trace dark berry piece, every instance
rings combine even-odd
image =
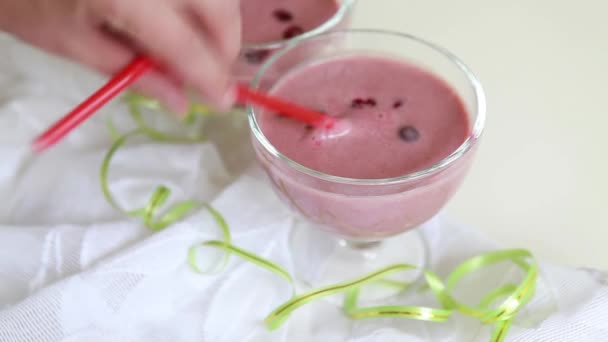
[[[244,53],[244,56],[248,63],[253,64],[259,64],[263,62],[270,54],[270,50],[251,50]]]
[[[377,105],[377,101],[375,99],[371,98],[364,99],[360,98],[355,98],[351,103],[351,107],[354,108],[362,108],[366,106],[374,107]]]
[[[375,107],[377,105],[377,101],[376,100],[372,98],[368,98],[365,102],[365,104],[371,106],[371,107]]]
[[[278,21],[283,22],[288,22],[292,20],[293,20],[293,16],[289,11],[282,9],[278,9],[273,12],[273,15]]]
[[[304,33],[304,30],[300,27],[296,25],[291,25],[284,31],[283,35],[284,39],[290,39],[298,36]]]
[[[315,127],[309,124],[308,123],[305,127],[306,130],[309,131],[313,130],[314,128]]]
[[[406,142],[413,142],[417,141],[420,137],[420,133],[419,132],[415,127],[411,126],[402,126],[404,127],[400,128],[398,134],[400,139]]]
[[[403,106],[404,102],[402,100],[398,100],[394,102],[393,107],[393,108],[397,109]]]
[[[357,98],[352,100],[351,105],[352,108],[363,108],[366,103],[366,101],[361,98]]]

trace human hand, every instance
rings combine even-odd
[[[157,98],[171,109],[179,113],[185,113],[188,103],[185,93],[186,86],[193,89],[211,104],[223,108],[231,107],[233,100],[231,86],[231,66],[239,54],[241,34],[239,0],[13,0],[0,0],[0,29],[11,33],[21,40],[60,56],[66,57],[109,75],[117,72],[125,66],[139,53],[145,53],[161,64],[163,71],[149,72],[134,87],[143,93]]]

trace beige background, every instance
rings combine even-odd
[[[354,23],[357,27],[389,28],[415,34],[446,47],[463,59],[481,79],[488,95],[488,125],[476,163],[467,181],[448,209],[450,216],[461,222],[473,225],[506,246],[530,248],[537,256],[553,261],[575,266],[585,265],[608,269],[608,104],[608,2],[604,0],[567,1],[563,0],[522,0],[500,1],[474,0],[447,1],[431,0],[360,0]]]

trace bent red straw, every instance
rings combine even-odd
[[[125,89],[131,85],[145,73],[155,67],[155,63],[147,56],[139,56],[111,79],[101,88],[35,139],[31,146],[35,152],[41,152],[56,144],[70,132],[77,127]],[[318,127],[330,127],[334,121],[332,117],[283,100],[254,91],[243,85],[238,85],[237,90],[237,101],[244,103],[257,105],[266,109]]]

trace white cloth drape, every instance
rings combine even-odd
[[[0,341],[358,341],[488,341],[490,329],[458,314],[446,324],[390,319],[351,322],[341,314],[340,309],[327,302],[313,303],[296,312],[284,327],[272,333],[266,331],[261,322],[266,315],[289,297],[290,291],[282,279],[234,257],[224,273],[204,277],[193,272],[186,263],[187,248],[204,240],[220,237],[214,219],[204,210],[154,235],[137,222],[108,206],[99,187],[99,167],[110,142],[104,122],[113,116],[121,129],[130,127],[124,106],[114,102],[55,148],[36,158],[28,152],[29,140],[97,87],[102,80],[56,59],[51,58],[2,36],[0,40],[0,245]],[[111,166],[111,186],[121,206],[142,206],[157,185],[164,184],[173,191],[171,201],[194,199],[211,203],[225,216],[233,232],[234,243],[292,269],[287,240],[294,219],[270,189],[262,173],[256,167],[249,147],[247,124],[240,113],[210,120],[209,142],[190,145],[159,144],[145,140],[135,140],[119,152]],[[509,335],[507,341],[608,341],[608,288],[602,272],[561,267],[540,261],[542,276],[536,297],[522,313]],[[432,268],[444,276],[453,266],[470,256],[500,247],[472,229],[437,218],[421,228],[431,245]],[[464,298],[476,298],[486,289],[483,281],[470,280],[458,293]],[[413,304],[437,305],[430,295],[420,295]]]

